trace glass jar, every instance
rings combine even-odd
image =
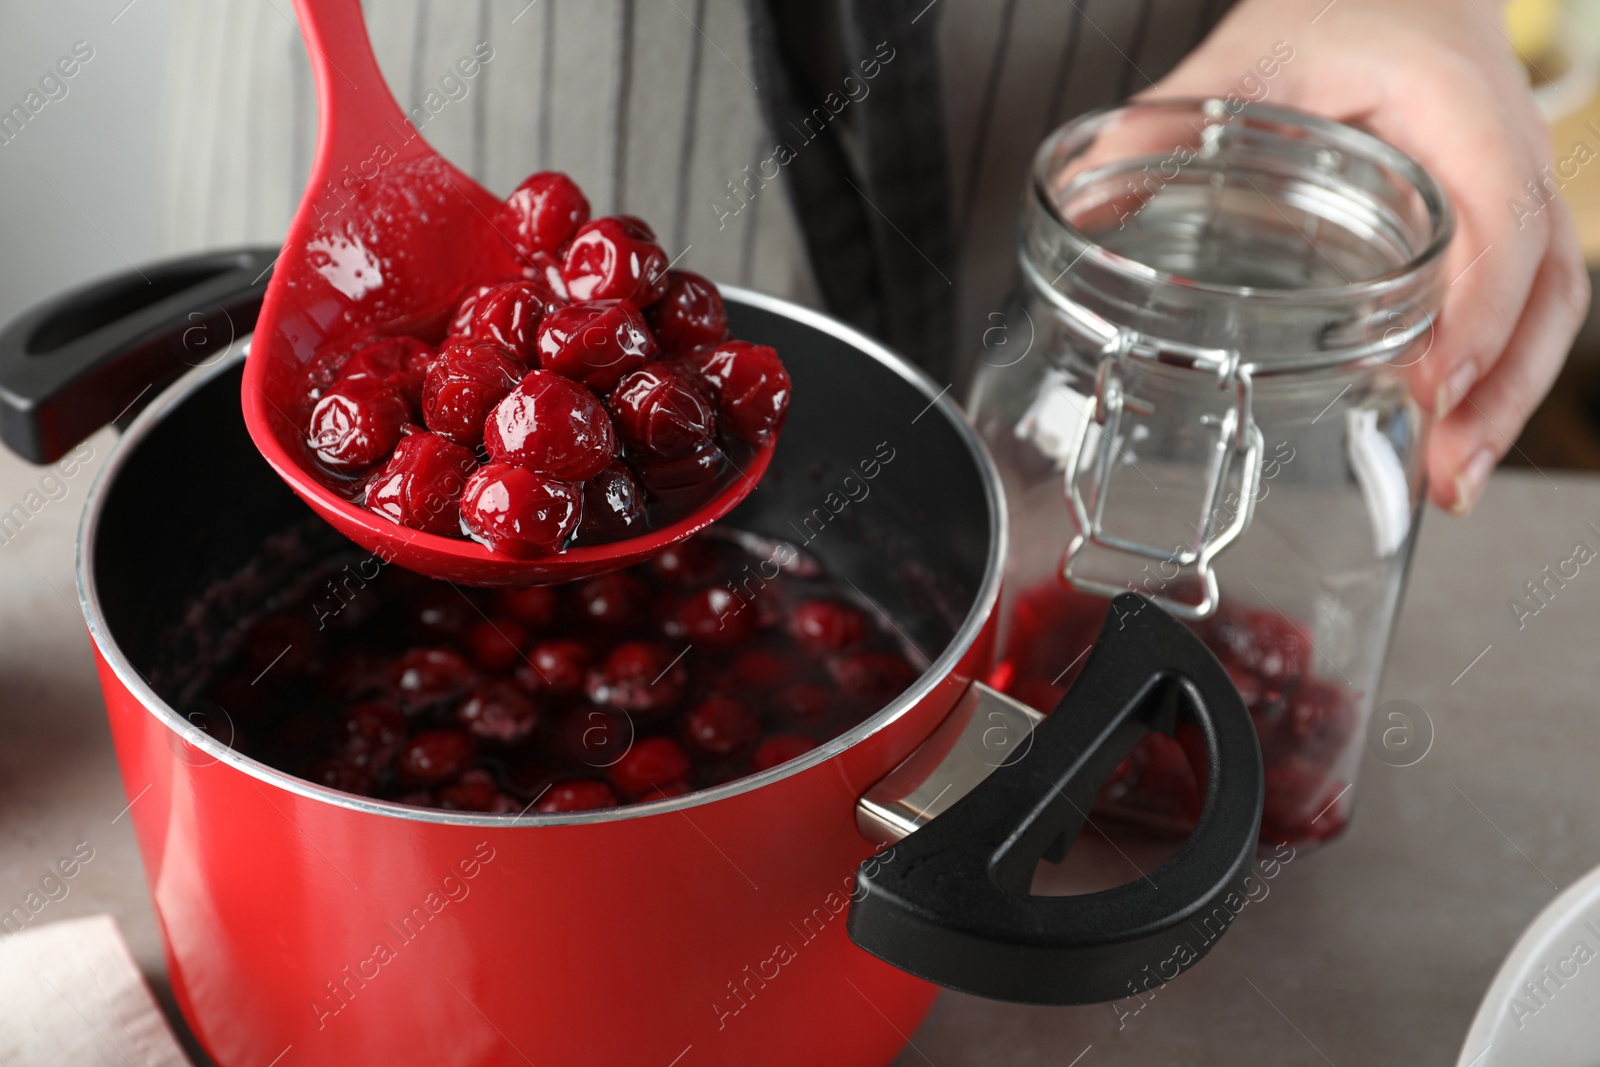
[[[1133,589],[1190,622],[1229,668],[1258,727],[1267,775],[1264,841],[1323,841],[1347,824],[1359,760],[1423,508],[1426,419],[1407,392],[1407,368],[1427,357],[1442,289],[1439,265],[1453,228],[1449,206],[1436,182],[1407,156],[1364,131],[1293,112],[1208,100],[1138,104],[1087,115],[1059,129],[1038,149],[1018,234],[1024,289],[988,331],[966,404],[1000,467],[1009,501],[1012,537],[995,685],[1046,711],[1076,675],[1114,594]],[[1181,725],[1176,738],[1150,735],[1101,792],[1101,810],[1182,829],[1198,814],[1205,755]]]

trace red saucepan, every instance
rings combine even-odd
[[[239,412],[241,353],[271,251],[201,256],[79,291],[25,316],[0,336],[0,432],[29,459],[46,463],[132,401],[146,403],[103,468],[86,509],[78,555],[79,588],[176,998],[190,1026],[217,1062],[234,1067],[275,1064],[883,1065],[897,1054],[943,985],[1014,1001],[1066,1004],[1119,998],[1153,972],[1169,978],[1196,961],[1228,921],[1253,854],[1263,792],[1259,751],[1246,711],[1220,666],[1186,629],[1133,595],[1119,598],[1076,686],[1047,719],[985,687],[1006,534],[1002,496],[991,462],[959,412],[922,374],[868,338],[818,313],[749,292],[725,290],[735,333],[779,348],[794,380],[794,404],[767,478],[726,523],[801,545],[886,610],[930,664],[913,685],[858,726],[783,766],[679,798],[575,814],[485,815],[409,807],[317,787],[246,757],[192,726],[161,696],[174,674],[200,667],[201,646],[171,640],[196,603],[213,603],[269,544],[284,563],[284,532],[318,522],[255,452]],[[1150,877],[1084,897],[1034,897],[1028,888],[1041,857],[1059,857],[1079,831],[1098,787],[1147,729],[1173,730],[1180,712],[1195,721],[1210,759],[1204,810],[1195,833]]]

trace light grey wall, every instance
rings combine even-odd
[[[153,258],[159,131],[158,111],[168,12],[163,0],[0,0],[0,116],[25,102],[42,77],[81,40],[93,49],[93,57],[70,79],[63,79],[67,92],[48,86],[60,99],[48,99],[11,140],[0,144],[0,323],[41,298],[86,279],[121,270]]]

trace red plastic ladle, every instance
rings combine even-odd
[[[763,445],[736,479],[693,514],[633,538],[529,560],[498,554],[473,541],[431,534],[399,526],[341,497],[320,480],[304,441],[304,366],[322,345],[369,332],[402,333],[441,322],[470,281],[519,274],[516,253],[490,222],[500,201],[430,148],[398,105],[381,74],[365,28],[359,0],[297,0],[294,4],[311,59],[319,103],[319,141],[308,187],[292,221],[260,313],[244,373],[242,400],[246,425],[261,454],[300,497],[350,539],[387,561],[433,577],[481,585],[543,584],[622,569],[694,533],[731,510],[754,488],[769,464],[775,442]]]

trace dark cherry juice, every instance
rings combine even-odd
[[[182,712],[198,727],[256,759],[334,789],[416,805],[478,812],[573,811],[672,797],[785,763],[860,722],[907,688],[920,672],[880,612],[791,546],[712,529],[623,572],[558,586],[489,591],[425,579],[353,552],[325,559],[313,580],[269,603],[249,624],[218,644],[217,662],[188,686]]]

